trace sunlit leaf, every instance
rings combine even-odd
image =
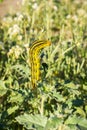
[[[79,88],[72,82],[68,83],[64,85],[69,88],[75,89]]]
[[[37,115],[31,115],[26,114],[16,117],[16,119],[19,123],[24,125],[25,123],[28,127],[28,124],[32,124],[40,126],[45,127],[47,122],[47,118],[45,116]]]
[[[7,90],[7,88],[6,88],[4,83],[1,79],[0,81],[0,96],[4,96],[2,95],[6,94]]]
[[[15,107],[9,107],[11,108],[7,109],[8,115],[10,115],[16,111],[19,107],[17,106],[13,106]]]
[[[87,85],[84,84],[83,87],[83,89],[87,91]]]
[[[53,97],[54,97],[59,101],[65,101],[64,97],[59,93],[57,92],[53,92]]]
[[[73,116],[69,117],[65,122],[65,124],[70,124],[77,125],[78,124],[80,126],[87,128],[87,120],[84,118]]]
[[[81,114],[80,115],[85,117],[86,115],[83,109],[79,107],[76,107],[76,109],[75,113]]]
[[[19,103],[23,102],[24,98],[24,95],[21,94],[17,92],[13,91],[12,92],[8,101],[8,102],[15,103],[13,102],[18,103],[19,101]]]
[[[83,118],[81,118],[78,124],[83,127],[87,128],[87,119]]]
[[[49,120],[47,122],[45,129],[48,130],[51,128],[51,129],[55,129],[53,128],[57,129],[60,124],[62,124],[62,122],[63,120],[59,118],[55,117],[51,117],[53,118],[49,118]]]

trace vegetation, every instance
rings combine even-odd
[[[87,130],[87,12],[87,1],[75,0],[48,0],[50,1],[42,0],[23,0],[22,5],[23,6],[20,12],[12,15],[9,14],[0,21],[0,130]],[[52,43],[50,47],[43,49],[40,54],[41,60],[41,80],[37,84],[37,98],[33,91],[30,83],[31,77],[31,71],[29,59],[29,46],[33,41],[38,40],[48,39]]]

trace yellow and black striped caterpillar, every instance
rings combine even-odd
[[[39,40],[35,41],[35,42],[31,44],[29,53],[30,57],[31,71],[31,83],[33,88],[35,88],[38,80],[40,79],[40,62],[39,53],[41,49],[45,47],[50,45],[52,43],[50,41],[46,40]]]

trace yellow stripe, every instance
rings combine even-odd
[[[51,44],[49,41],[44,40],[42,41],[36,41],[31,45],[30,49],[31,53],[34,49],[38,48],[39,51],[39,47],[42,48],[45,46],[47,46]]]
[[[30,56],[31,70],[31,80],[33,88],[37,87],[36,86],[37,81],[40,79],[40,68],[39,70],[40,66],[40,60],[38,54],[41,49],[45,47],[50,45],[51,43],[48,41],[45,40],[39,41],[40,40],[36,41],[30,46],[30,51],[29,52]]]

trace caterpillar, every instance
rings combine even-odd
[[[41,49],[45,47],[50,45],[52,43],[50,41],[46,40],[38,40],[34,42],[33,42],[30,47],[29,53],[30,57],[31,71],[31,83],[33,88],[36,88],[37,81],[40,80],[40,62],[39,53]]]

